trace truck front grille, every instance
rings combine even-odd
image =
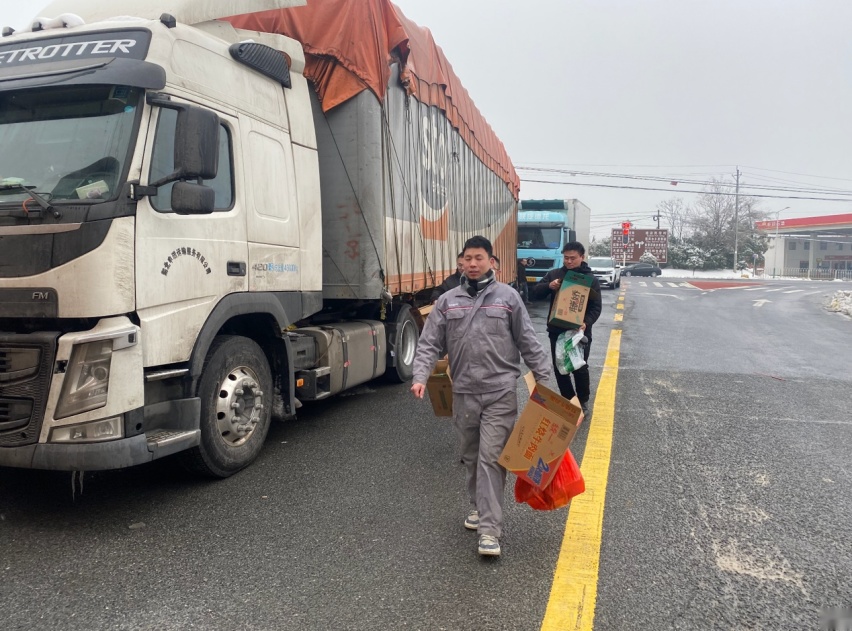
[[[55,331],[30,334],[16,334],[0,333],[0,448],[27,445],[37,442],[44,418],[58,335]]]
[[[41,348],[0,348],[0,383],[8,383],[21,380],[36,374],[38,370],[41,352]]]
[[[21,399],[0,399],[0,432],[18,430],[28,425],[32,417],[33,401]]]
[[[535,259],[529,266],[528,264],[528,269],[545,270],[549,271],[555,267],[554,263],[554,259]]]

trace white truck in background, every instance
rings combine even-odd
[[[460,86],[453,91],[454,107],[430,98],[431,78],[410,65],[408,40],[388,43],[367,66],[380,69],[374,86],[347,92],[357,71],[331,55],[306,55],[299,41],[272,30],[310,31],[315,45],[329,16],[346,14],[354,31],[343,33],[349,42],[373,44],[372,33],[400,31],[352,17],[362,9],[358,0],[328,0],[291,10],[300,0],[257,0],[171,3],[158,0],[57,0],[42,11],[31,33],[4,29],[0,45],[0,329],[0,466],[84,471],[128,467],[180,452],[189,467],[222,478],[248,465],[260,452],[272,417],[293,418],[300,403],[320,399],[386,374],[398,382],[409,380],[421,319],[418,307],[428,302],[430,291],[455,269],[455,256],[465,239],[477,233],[490,237],[510,274],[514,268],[518,180],[505,151]],[[234,27],[257,21],[247,16],[227,22],[219,18],[260,10],[279,10],[267,31]],[[385,15],[414,39],[429,36],[383,0]],[[336,79],[330,84],[310,84],[307,72]]]

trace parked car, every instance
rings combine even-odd
[[[590,257],[587,261],[594,275],[602,285],[613,289],[620,287],[621,277],[621,271],[620,267],[612,257]]]
[[[625,276],[643,276],[656,277],[662,274],[661,268],[651,263],[640,262],[638,263],[631,264],[622,268],[622,274]]]

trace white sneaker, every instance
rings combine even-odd
[[[483,535],[485,534],[479,536],[478,549],[479,554],[483,556],[500,556],[501,552],[500,546],[498,538],[491,535]]]
[[[465,519],[464,524],[464,528],[471,530],[477,530],[479,526],[479,515],[477,510],[471,510]]]

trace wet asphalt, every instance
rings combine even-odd
[[[261,456],[251,467],[224,481],[194,478],[169,460],[124,471],[86,473],[73,490],[69,473],[0,469],[0,599],[5,629],[476,629],[537,630],[544,615],[568,510],[544,514],[513,502],[508,484],[502,558],[482,560],[476,552],[476,535],[461,527],[467,507],[455,436],[448,420],[433,417],[429,403],[414,401],[406,386],[371,383],[328,401],[304,407],[298,421],[274,425]],[[595,627],[599,629],[817,629],[821,606],[852,605],[852,464],[852,363],[849,358],[852,321],[823,309],[830,284],[802,283],[788,290],[778,281],[746,293],[743,288],[707,291],[633,279],[625,280],[624,322],[615,322],[617,291],[606,291],[591,356],[593,385],[600,377],[609,330],[623,328],[609,484],[604,517]],[[571,449],[581,461],[589,425],[582,427]],[[529,307],[545,344],[543,303]]]

